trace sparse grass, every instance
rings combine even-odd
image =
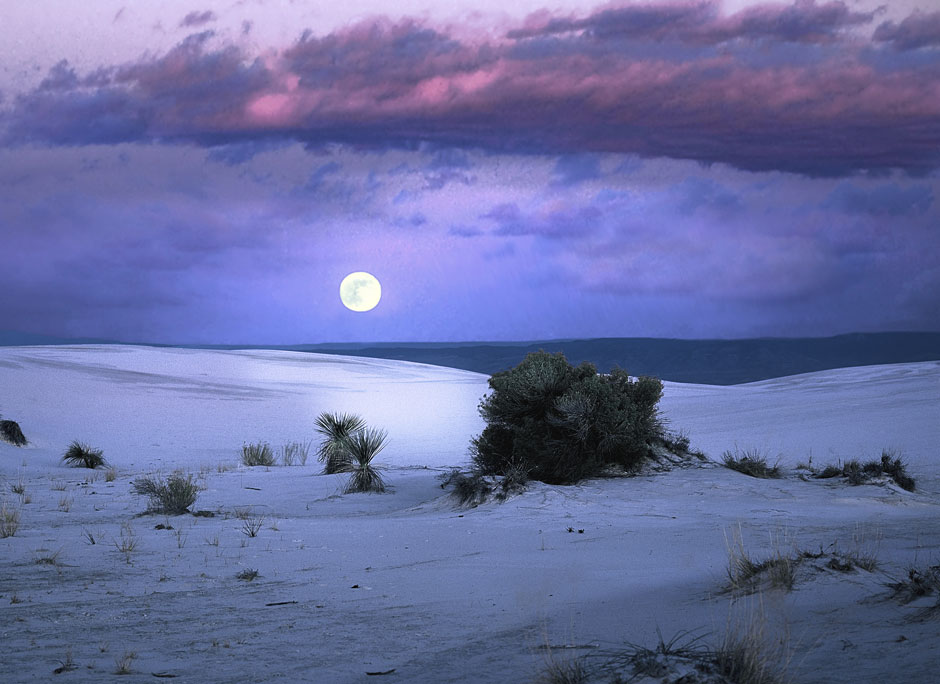
[[[193,475],[189,473],[185,474],[181,471],[175,471],[165,479],[150,476],[136,479],[132,482],[132,490],[139,495],[145,495],[149,497],[149,512],[178,515],[189,512],[189,508],[194,504],[198,495],[199,489]]]
[[[0,420],[0,440],[4,441],[15,446],[22,447],[28,443],[20,427],[17,422],[10,420]]]
[[[11,489],[12,493],[22,496],[26,493],[25,483],[21,480],[11,485]]]
[[[275,458],[272,450],[269,444],[265,442],[260,443],[244,444],[242,448],[241,461],[246,466],[264,466],[269,467],[275,465]]]
[[[586,684],[588,681],[588,673],[582,661],[578,658],[561,661],[557,661],[550,658],[544,670],[535,681],[538,684]]]
[[[279,455],[281,462],[284,466],[292,466],[296,464],[303,466],[307,461],[311,442],[307,442],[292,442],[286,443],[279,448]]]
[[[205,537],[205,543],[210,546],[219,547],[220,543],[220,536],[217,532],[213,537]]]
[[[93,469],[106,465],[102,450],[93,448],[86,444],[74,440],[69,446],[62,458],[63,461],[74,467],[82,467]]]
[[[115,669],[114,674],[121,675],[127,675],[132,673],[132,667],[133,661],[137,659],[137,653],[132,651],[125,651],[123,655],[119,658],[115,658]]]
[[[725,451],[722,456],[722,462],[725,467],[753,477],[766,479],[783,477],[778,463],[768,467],[767,459],[757,449],[740,451],[736,446],[733,451]]]
[[[319,461],[324,463],[324,474],[333,474],[347,471],[352,460],[347,451],[346,440],[355,433],[365,428],[365,422],[360,416],[346,413],[340,414],[323,412],[316,419],[316,431],[324,438],[318,450],[317,456]]]
[[[59,480],[55,480],[51,487],[53,491],[65,491],[68,485],[64,482]]]
[[[485,476],[478,472],[464,473],[455,468],[440,478],[442,488],[453,486],[452,494],[461,506],[475,507],[487,501],[491,496],[499,501],[505,501],[511,494],[523,491],[528,481],[528,470],[522,466],[510,466],[503,477]]]
[[[117,477],[117,472],[115,468],[111,467],[106,471],[105,476],[105,481],[110,483],[115,481]]]
[[[58,509],[63,512],[67,513],[69,512],[74,501],[73,497],[66,495],[60,497],[58,503]]]
[[[352,474],[344,489],[344,493],[363,493],[368,492],[381,493],[386,491],[386,484],[378,471],[372,464],[372,460],[386,445],[387,433],[383,430],[367,428],[355,432],[343,442],[344,448],[350,459],[347,469]]]
[[[18,509],[10,508],[4,502],[0,504],[0,538],[6,538],[14,536],[19,529],[20,519],[20,513]]]
[[[263,515],[255,516],[251,515],[246,517],[242,518],[242,532],[247,536],[253,538],[257,536],[258,532],[262,529],[265,516]]]
[[[130,558],[132,553],[137,549],[139,541],[130,523],[126,522],[121,525],[119,536],[114,542],[117,550],[125,556],[125,561],[130,565]]]
[[[903,605],[926,596],[937,595],[940,599],[940,564],[920,569],[913,567],[908,568],[907,578],[887,583],[888,587],[893,591],[892,597],[898,599]]]
[[[236,575],[237,579],[250,582],[260,576],[259,570],[255,569],[244,569]]]
[[[60,665],[52,671],[54,674],[58,674],[75,670],[78,666],[74,662],[71,646],[66,651],[65,658],[59,661]]]

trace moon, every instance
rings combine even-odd
[[[340,297],[342,302],[348,309],[358,312],[364,312],[374,309],[381,299],[381,286],[377,278],[370,273],[361,271],[351,273],[344,278],[340,285]]]

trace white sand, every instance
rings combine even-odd
[[[548,643],[556,660],[621,648],[625,642],[654,646],[658,628],[666,639],[683,630],[697,630],[712,645],[724,634],[727,617],[756,602],[723,593],[728,559],[725,538],[740,526],[748,550],[757,560],[771,555],[774,535],[803,548],[875,551],[880,564],[874,573],[803,569],[793,591],[766,588],[761,598],[770,629],[788,629],[793,654],[789,674],[798,682],[931,682],[940,666],[940,620],[909,620],[935,598],[904,605],[886,598],[885,581],[940,561],[940,362],[837,370],[731,387],[666,384],[663,414],[714,460],[726,449],[759,447],[788,470],[785,480],[758,480],[716,466],[560,487],[537,484],[505,503],[460,510],[440,487],[436,477],[450,466],[466,464],[468,440],[484,427],[476,411],[488,378],[474,373],[393,361],[269,351],[225,352],[109,346],[0,348],[0,414],[19,422],[31,444],[21,449],[0,442],[0,498],[21,514],[17,535],[0,540],[0,681],[109,681],[122,654],[136,652],[127,681],[155,681],[152,673],[170,673],[187,682],[525,682],[544,668]],[[389,447],[377,458],[395,492],[383,495],[339,495],[346,476],[321,476],[314,457],[303,467],[246,468],[237,464],[243,442],[313,440],[313,420],[320,411],[352,411],[389,432]],[[801,481],[793,469],[798,461],[877,458],[885,446],[900,450],[919,486],[913,494],[892,485],[851,487],[837,480]],[[147,503],[129,490],[133,477],[178,468],[205,473],[197,508],[217,511],[215,518],[142,516]],[[62,466],[60,456],[74,438],[102,449],[119,476]],[[258,537],[246,537],[233,511],[244,507],[267,517]],[[139,542],[127,561],[114,544],[127,523]],[[69,651],[77,669],[53,676]],[[253,582],[238,581],[236,574],[248,568],[261,572]],[[10,489],[23,483],[29,503]],[[57,553],[57,565],[36,563]],[[379,678],[365,673],[395,670]]]

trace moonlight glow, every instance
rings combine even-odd
[[[340,297],[343,303],[348,309],[358,312],[365,312],[374,308],[379,303],[381,296],[381,286],[378,280],[368,272],[355,272],[346,276],[340,284]]]

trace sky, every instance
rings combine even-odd
[[[940,329],[940,12],[932,2],[688,0],[599,3],[571,0],[437,2],[205,0],[152,3],[0,0],[0,330],[133,342],[283,344],[330,342],[510,340],[599,337],[725,338]],[[351,312],[339,301],[340,280],[353,271],[369,271],[381,281],[382,301],[369,312]]]

